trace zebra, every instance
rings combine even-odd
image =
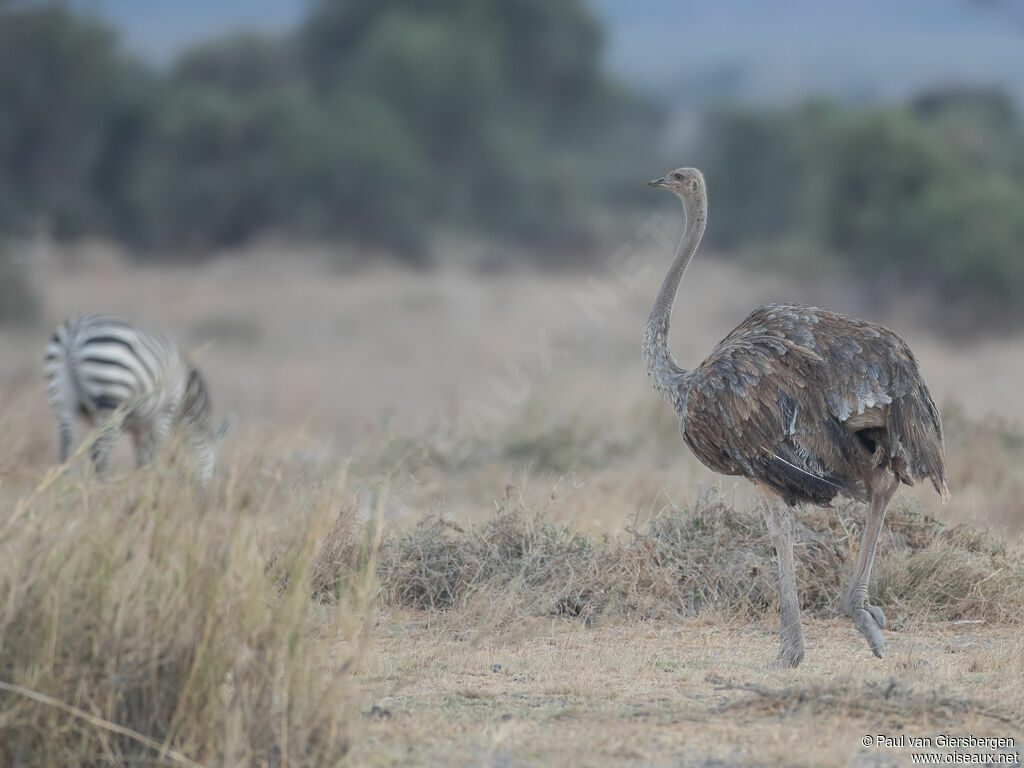
[[[91,456],[98,475],[103,478],[107,473],[110,453],[119,434],[126,430],[133,438],[137,467],[150,463],[175,426],[181,427],[185,442],[193,456],[197,479],[205,485],[212,477],[218,445],[227,428],[227,421],[215,432],[211,430],[211,401],[201,373],[164,333],[139,326],[114,315],[85,315],[66,320],[56,330],[46,348],[44,369],[49,403],[57,418],[61,464],[67,461],[71,452],[76,414],[84,416],[93,426],[104,426],[91,446]]]

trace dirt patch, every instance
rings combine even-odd
[[[834,714],[844,714],[852,717],[887,720],[893,717],[917,719],[928,718],[946,722],[970,714],[993,720],[998,723],[1015,724],[1014,718],[993,708],[991,704],[963,697],[962,693],[932,688],[921,689],[907,682],[892,678],[886,682],[866,681],[859,685],[846,681],[838,682],[814,681],[809,684],[776,688],[753,684],[736,684],[713,678],[707,681],[716,684],[716,690],[744,692],[748,694],[718,707],[715,711],[741,713],[745,716],[764,716],[795,717],[812,712],[830,711]]]

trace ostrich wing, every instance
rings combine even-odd
[[[865,499],[865,481],[874,466],[889,465],[908,483],[915,476],[930,476],[941,493],[944,489],[941,426],[936,408],[920,376],[914,356],[898,336],[885,328],[839,314],[801,305],[769,305],[756,310],[714,349],[693,375],[683,420],[685,440],[701,461],[718,472],[748,477],[780,493],[788,501],[827,504],[838,494]]]

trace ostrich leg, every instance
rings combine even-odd
[[[777,554],[780,596],[780,651],[772,666],[787,667],[797,667],[805,656],[793,553],[793,509],[776,495],[763,495],[762,500],[767,527]]]
[[[881,609],[868,603],[867,598],[869,580],[878,540],[888,505],[897,489],[899,481],[894,474],[871,483],[871,494],[861,547],[854,569],[843,596],[841,604],[844,613],[851,618],[859,631],[866,638],[871,649],[879,659],[883,656],[884,642],[880,631],[886,627],[886,619]]]

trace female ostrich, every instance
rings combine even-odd
[[[941,419],[910,349],[894,332],[863,320],[809,306],[769,304],[756,309],[718,345],[694,371],[679,368],[668,348],[669,320],[679,283],[702,238],[707,216],[705,178],[697,169],[681,168],[649,184],[670,190],[682,200],[687,228],[648,318],[644,341],[644,363],[655,388],[678,412],[683,439],[704,465],[723,474],[745,476],[758,486],[770,535],[777,553],[780,583],[781,645],[776,664],[795,667],[802,661],[804,650],[793,558],[793,506],[808,502],[826,507],[839,494],[869,503],[861,549],[840,605],[880,659],[886,618],[881,610],[867,601],[868,580],[885,511],[900,482],[910,485],[918,478],[929,477],[945,503],[949,498],[945,477]]]

